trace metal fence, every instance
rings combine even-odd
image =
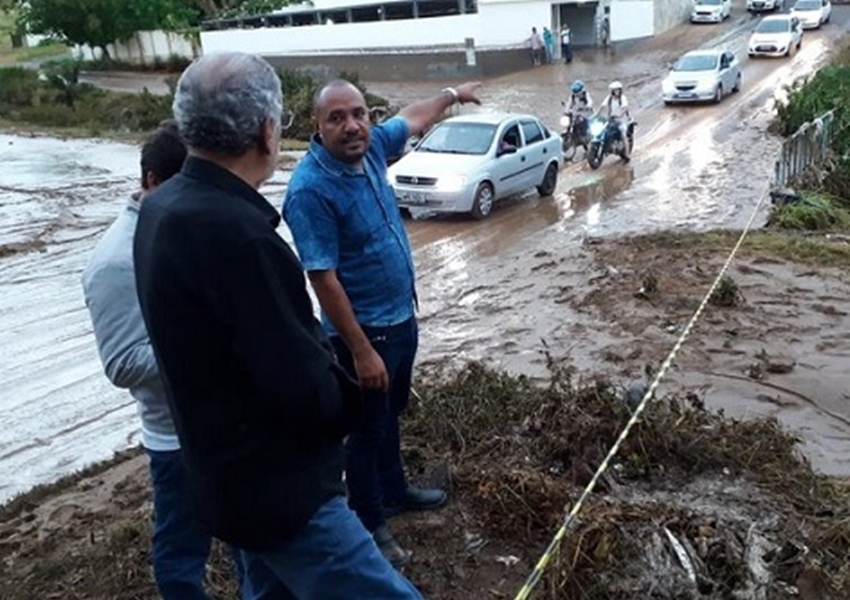
[[[783,142],[778,159],[775,164],[775,175],[774,184],[777,189],[786,188],[791,181],[804,174],[813,166],[824,162],[829,152],[834,119],[834,111],[829,111],[811,122],[804,123],[794,134]]]

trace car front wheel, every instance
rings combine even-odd
[[[557,187],[558,168],[555,163],[551,163],[547,168],[544,175],[543,180],[537,188],[538,193],[543,197],[552,195]]]
[[[494,201],[494,193],[492,185],[488,182],[482,182],[476,190],[471,211],[471,215],[477,219],[484,219],[491,213]]]

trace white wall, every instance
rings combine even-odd
[[[148,64],[153,63],[155,59],[166,60],[173,55],[188,59],[194,59],[200,52],[200,48],[194,48],[192,42],[184,36],[173,32],[155,31],[141,31],[135,33],[129,40],[108,45],[108,49],[111,58],[136,64]],[[72,51],[76,57],[86,60],[92,60],[101,56],[101,49],[93,49],[87,46],[75,46]]]
[[[368,50],[398,46],[403,47],[445,45],[463,45],[465,38],[470,36],[475,27],[476,15],[460,15],[447,17],[437,17],[419,20],[401,20],[325,25],[208,31],[201,32],[201,42],[204,53],[235,50],[242,50],[267,56],[291,54],[306,54]],[[425,32],[426,21],[429,26]]]
[[[476,48],[486,48],[496,46],[516,46],[523,45],[530,36],[532,27],[536,27],[542,37],[543,26],[553,28],[551,2],[541,1],[516,0],[510,1],[479,0],[478,9],[478,32],[476,36]]]
[[[495,2],[491,1],[479,3],[479,13],[432,18],[288,27],[201,31],[201,45],[205,53],[232,50],[243,50],[267,56],[294,54],[319,54],[323,52],[373,51],[394,47],[409,49],[451,45],[462,47],[467,37],[474,37],[476,49],[524,45],[534,25],[541,32],[544,25],[551,25],[550,3],[544,1],[534,0]]]
[[[613,0],[611,4],[610,25],[610,38],[612,42],[622,41],[654,35],[654,16],[655,12],[653,0]]]

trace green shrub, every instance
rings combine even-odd
[[[804,192],[801,200],[781,205],[774,210],[769,220],[769,224],[783,229],[802,230],[845,230],[850,229],[850,202],[819,192]]]
[[[801,125],[814,119],[831,110],[835,111],[831,138],[834,151],[840,156],[847,154],[850,149],[850,93],[850,66],[833,65],[821,69],[813,76],[806,80],[800,80],[788,88],[787,101],[778,103],[776,108],[782,134],[787,136],[793,134]]]
[[[20,67],[10,67],[8,68],[0,68],[0,103],[17,107],[33,106],[39,94],[40,85],[37,72]]]
[[[290,70],[282,70],[277,73],[281,81],[286,108],[293,113],[294,117],[292,125],[286,133],[286,137],[302,140],[309,140],[315,128],[312,118],[313,114],[313,99],[316,93],[324,82],[319,78],[304,71]],[[352,82],[363,94],[367,105],[371,108],[377,106],[387,106],[388,102],[385,98],[369,93],[359,79],[358,73],[343,72],[337,77]]]

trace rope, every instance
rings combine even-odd
[[[595,488],[599,480],[606,471],[633,427],[638,422],[648,403],[653,396],[661,381],[672,365],[677,354],[684,344],[721,282],[754,222],[759,210],[770,190],[770,181],[768,181],[746,225],[713,283],[658,371],[655,377],[621,433],[574,505],[565,518],[562,524],[516,596],[514,600],[527,600],[544,573],[554,554],[574,522],[578,514]]]

